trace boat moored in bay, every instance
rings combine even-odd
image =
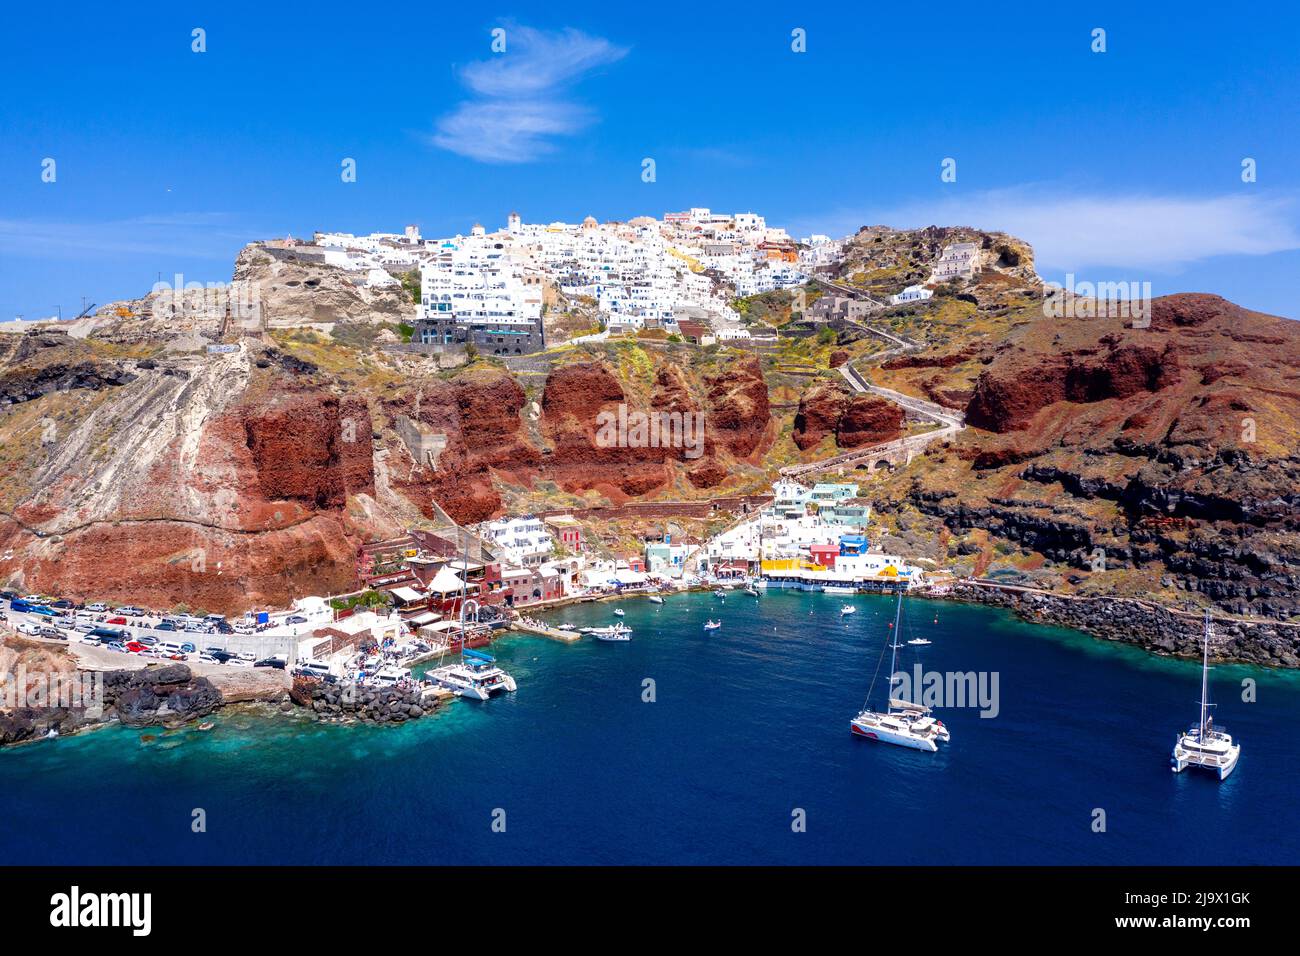
[[[1190,767],[1205,769],[1217,774],[1219,780],[1224,780],[1232,773],[1238,761],[1241,748],[1223,728],[1216,728],[1209,710],[1214,706],[1208,702],[1208,646],[1211,627],[1209,610],[1204,615],[1202,680],[1199,723],[1178,736],[1171,755],[1171,768],[1176,774]]]

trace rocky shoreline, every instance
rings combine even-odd
[[[316,680],[296,678],[291,687],[253,693],[235,686],[227,694],[206,676],[197,676],[185,664],[169,664],[103,672],[69,671],[65,675],[80,682],[83,693],[77,700],[55,699],[52,693],[48,702],[0,710],[0,747],[84,732],[117,723],[127,727],[173,730],[207,717],[219,709],[241,704],[260,704],[286,714],[299,711],[318,721],[398,724],[432,714],[441,701],[424,688],[379,688],[346,684],[325,684]]]
[[[1032,590],[1018,591],[959,584],[946,597],[953,600],[1008,608],[1028,622],[1073,628],[1104,640],[1134,645],[1152,654],[1197,659],[1201,656],[1202,621],[1199,616],[1150,602],[1110,597],[1068,597]],[[1290,668],[1300,667],[1300,628],[1267,621],[1253,622],[1214,618],[1209,656],[1216,661]]]
[[[286,711],[297,705],[306,709],[322,721],[355,721],[379,724],[400,723],[420,718],[432,712],[437,706],[438,700],[430,696],[427,690],[418,686],[405,688],[391,687],[378,688],[347,683],[329,684],[308,678],[295,678],[292,689],[288,692],[291,702],[281,705],[281,709]]]
[[[84,692],[79,700],[52,700],[53,706],[22,706],[0,713],[0,746],[48,737],[71,734],[116,722],[135,728],[155,727],[172,729],[209,715],[225,703],[222,693],[207,677],[197,677],[184,664],[168,664],[160,666],[102,672],[67,672],[80,681]]]

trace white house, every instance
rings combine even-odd
[[[921,285],[912,285],[907,287],[900,293],[891,296],[891,303],[896,305],[907,302],[928,300],[934,293],[930,290],[925,288]]]
[[[486,540],[493,542],[508,564],[515,567],[537,567],[552,557],[554,550],[554,541],[543,520],[530,515],[497,520],[479,525],[479,535]]]

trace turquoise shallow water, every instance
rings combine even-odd
[[[493,651],[519,682],[519,693],[484,704],[458,701],[435,716],[397,728],[325,726],[290,718],[222,713],[211,733],[187,730],[144,742],[142,732],[117,728],[0,752],[0,860],[24,863],[1300,863],[1300,801],[1294,786],[1300,766],[1291,730],[1300,718],[1300,676],[1242,667],[1218,667],[1211,676],[1221,719],[1243,744],[1241,763],[1227,782],[1167,769],[1175,731],[1195,718],[1200,669],[1066,631],[1029,625],[999,610],[920,600],[907,602],[907,633],[934,641],[919,652],[925,669],[998,672],[1001,714],[982,720],[974,708],[943,711],[954,740],[938,755],[912,752],[852,738],[847,723],[861,705],[892,615],[892,599],[777,592],[763,597],[679,595],[660,607],[639,599],[623,602],[633,642],[560,644],[537,638],[509,637]],[[611,604],[566,608],[551,617],[581,624],[611,623]],[[1258,702],[1242,703],[1239,684],[1246,676],[1258,681]],[[706,636],[700,625],[709,615],[722,617],[724,629]],[[207,833],[191,832],[193,809],[206,810]],[[806,833],[790,829],[796,807],[806,813]],[[1096,807],[1106,811],[1106,833],[1091,829]],[[642,702],[644,679],[655,681],[656,701]],[[842,621],[838,609],[848,599],[860,612]],[[495,811],[504,811],[505,833],[492,832]]]

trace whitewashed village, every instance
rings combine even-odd
[[[928,586],[925,570],[873,545],[872,509],[855,482],[808,483],[784,477],[743,509],[740,519],[705,541],[666,525],[631,551],[614,553],[598,545],[588,523],[569,513],[507,515],[472,527],[414,528],[401,538],[365,544],[358,555],[356,592],[300,598],[293,606],[229,622],[219,615],[168,614],[132,606],[78,605],[49,596],[8,594],[10,624],[34,636],[59,636],[87,646],[81,652],[103,667],[121,653],[227,667],[263,666],[330,683],[415,688],[416,709],[431,698],[455,695],[484,699],[515,684],[481,649],[502,629],[524,630],[559,640],[627,640],[631,632],[620,623],[582,631],[546,623],[535,615],[559,604],[643,595],[652,601],[689,589],[737,590],[757,598],[764,590],[790,588],[840,593],[905,590]],[[411,318],[411,344],[433,349],[473,347],[483,354],[520,357],[561,343],[546,342],[543,319],[550,291],[595,303],[601,329],[570,341],[600,340],[653,328],[700,346],[751,338],[733,304],[740,297],[799,287],[840,259],[845,241],[819,234],[796,240],[755,213],[720,213],[694,208],[625,222],[524,223],[517,212],[491,233],[477,223],[467,234],[426,239],[413,224],[400,233],[317,232],[310,243],[290,238],[262,243],[346,273],[355,285],[383,289],[419,272],[419,301]],[[912,285],[890,298],[893,305],[927,299],[937,283],[974,274],[978,251],[975,243],[954,243],[945,248],[927,285]],[[864,296],[845,296],[823,294],[810,310],[814,319],[852,318],[885,306]],[[460,658],[413,681],[411,667],[451,655]]]

